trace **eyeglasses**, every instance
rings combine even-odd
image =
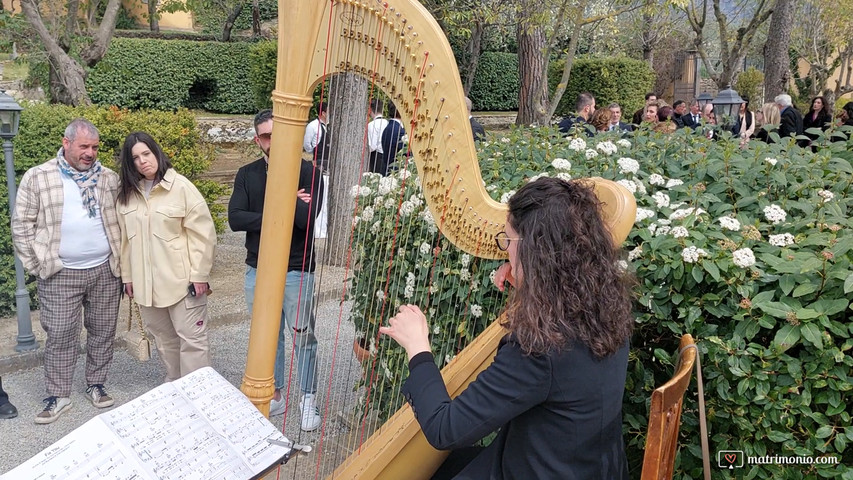
[[[509,247],[511,241],[520,241],[523,239],[520,237],[514,238],[508,237],[505,231],[501,231],[495,235],[495,241],[498,249],[502,251],[506,251]]]
[[[258,134],[257,136],[260,140],[267,141],[271,140],[271,137],[272,133],[265,133],[261,134]]]

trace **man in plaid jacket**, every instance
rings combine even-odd
[[[13,243],[25,269],[38,279],[41,324],[47,335],[44,358],[47,397],[44,410],[34,418],[38,424],[52,423],[72,405],[70,397],[82,320],[87,330],[86,397],[98,408],[110,407],[115,402],[107,393],[104,385],[112,357],[121,287],[119,272],[120,233],[115,206],[119,180],[116,173],[102,166],[97,159],[99,136],[97,128],[85,119],[76,119],[69,124],[56,157],[27,171],[21,181],[11,222]]]

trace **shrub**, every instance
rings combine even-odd
[[[480,58],[473,82],[469,94],[474,110],[481,111],[510,111],[517,110],[518,106],[519,79],[518,72],[518,54],[499,52],[483,52]]]
[[[655,75],[646,62],[627,58],[613,57],[609,58],[575,58],[567,87],[555,113],[558,117],[574,113],[576,97],[583,92],[590,92],[595,96],[597,108],[613,102],[622,105],[623,117],[629,120],[632,113],[643,106],[645,94],[654,87]],[[564,61],[560,60],[551,63],[549,70],[550,92],[554,91],[561,78]]]
[[[196,8],[193,12],[196,22],[201,25],[203,33],[220,35],[228,13],[212,4],[201,4],[200,8]],[[240,13],[235,20],[233,31],[252,29],[252,2],[246,2],[243,7]],[[265,21],[275,19],[278,15],[277,2],[273,0],[260,0],[259,5],[260,21]]]
[[[132,109],[151,108],[162,110],[176,110],[180,108],[202,108],[212,112],[235,113],[252,113],[255,109],[250,83],[249,57],[250,43],[199,42],[182,40],[170,40],[114,38],[106,56],[88,74],[86,85],[93,102]]]
[[[254,104],[257,109],[272,108],[272,102],[271,95],[275,86],[277,63],[277,43],[274,41],[261,41],[251,46],[249,52],[249,70],[250,74],[249,79],[254,100]]]
[[[624,244],[628,265],[638,276],[635,334],[632,338],[623,414],[630,468],[637,479],[641,468],[651,390],[672,377],[672,355],[683,332],[697,339],[704,370],[711,450],[743,450],[747,456],[833,456],[845,467],[853,463],[850,405],[853,401],[853,327],[849,297],[853,289],[853,230],[851,188],[853,181],[853,141],[845,139],[824,145],[815,152],[796,147],[791,140],[773,145],[753,141],[742,151],[728,133],[717,142],[683,129],[667,136],[642,130],[629,140],[606,134],[593,138],[565,139],[553,129],[515,130],[497,141],[481,143],[478,154],[487,191],[502,202],[523,183],[542,174],[564,178],[598,176],[616,180],[634,192],[639,208],[635,227]],[[464,270],[461,253],[445,242],[437,259],[441,281],[430,300],[421,285],[432,276],[425,268],[434,259],[429,247],[444,242],[427,217],[417,180],[400,174],[387,180],[366,176],[358,198],[356,247],[366,266],[376,250],[392,253],[401,261],[391,274],[356,268],[351,293],[357,330],[371,333],[401,302],[426,304],[433,349],[441,366],[492,317],[472,319],[466,290],[479,302],[501,303],[487,277],[495,264],[468,259]],[[685,397],[676,469],[678,478],[701,478],[701,465],[695,387]],[[785,465],[747,465],[746,478],[850,478],[850,469],[816,463],[793,468]],[[405,374],[405,354],[388,339],[379,339],[374,388],[397,391]],[[400,395],[371,395],[383,398],[382,412],[397,406]],[[418,221],[398,227],[393,220],[397,211]]]
[[[760,88],[764,81],[764,73],[753,67],[751,67],[740,74],[737,79],[733,88],[737,91],[742,98],[750,100],[752,110],[761,106],[760,97],[762,90]]]
[[[25,106],[21,119],[20,133],[14,140],[15,169],[18,181],[26,170],[55,156],[68,123],[76,117],[83,117],[93,122],[100,130],[100,148],[99,159],[107,167],[115,169],[115,162],[126,135],[133,131],[147,131],[155,138],[172,161],[176,170],[193,181],[207,200],[217,226],[217,232],[224,229],[224,206],[213,202],[225,191],[221,185],[199,178],[209,167],[213,157],[213,149],[201,143],[194,116],[186,110],[180,110],[174,113],[154,111],[144,111],[132,112],[115,108],[101,108],[97,107],[77,108],[59,105],[34,105]],[[0,317],[14,312],[14,298],[15,282],[5,173],[4,169],[0,189],[0,277]],[[30,278],[31,305],[37,305],[34,279]]]

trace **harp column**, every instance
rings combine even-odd
[[[240,389],[266,417],[269,413],[269,403],[273,396],[275,386],[273,375],[275,357],[281,318],[281,313],[296,205],[296,195],[302,159],[302,140],[308,115],[312,104],[312,98],[273,91],[273,126],[267,185],[265,196],[256,284],[246,369]]]

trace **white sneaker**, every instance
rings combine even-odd
[[[283,395],[279,400],[274,400],[276,399],[271,400],[270,405],[270,409],[269,416],[271,417],[277,415],[282,415],[284,412],[286,407]]]
[[[40,424],[48,424],[57,420],[62,413],[71,408],[72,404],[70,398],[64,397],[51,396],[43,400],[46,405],[43,411],[38,414],[35,418],[35,423]]]
[[[315,404],[315,399],[314,394],[304,394],[300,402],[301,418],[301,429],[304,431],[312,431],[317,429],[321,425],[322,421],[318,408]]]

